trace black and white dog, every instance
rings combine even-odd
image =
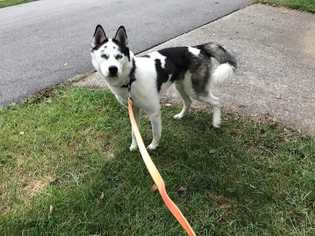
[[[119,27],[114,38],[111,39],[107,37],[104,30],[101,25],[98,25],[93,36],[91,54],[93,66],[97,71],[106,81],[108,86],[121,104],[126,105],[128,97],[128,84],[131,88],[130,93],[135,105],[134,110],[137,121],[139,123],[139,109],[143,110],[148,116],[151,122],[152,127],[153,139],[148,148],[152,150],[157,148],[161,135],[160,91],[164,87],[169,87],[173,82],[183,100],[183,108],[180,113],[174,116],[175,119],[181,119],[188,112],[193,99],[204,102],[213,106],[213,119],[212,123],[214,127],[219,127],[221,122],[221,105],[219,99],[212,94],[213,85],[233,76],[236,65],[236,61],[233,56],[229,53],[220,45],[213,43],[209,43],[196,46],[166,48],[161,50],[150,53],[144,56],[135,56],[128,47],[126,29],[122,26]],[[216,69],[212,71],[212,67],[211,58],[215,58],[220,64]],[[137,149],[137,144],[134,136],[132,133],[132,142],[130,146],[131,151]]]

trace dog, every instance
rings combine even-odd
[[[114,38],[108,38],[102,26],[97,24],[92,40],[91,57],[92,63],[95,69],[105,80],[108,87],[122,105],[126,106],[128,101],[129,91],[134,103],[134,110],[136,121],[139,125],[139,117],[140,109],[144,111],[148,116],[151,122],[153,139],[148,149],[153,150],[158,147],[161,136],[162,123],[161,125],[160,96],[161,90],[174,84],[183,101],[183,109],[173,117],[179,119],[183,118],[189,110],[193,100],[200,101],[213,106],[213,116],[212,125],[217,128],[221,125],[221,103],[218,97],[214,96],[212,92],[214,85],[232,77],[237,66],[235,58],[225,49],[221,45],[214,43],[208,43],[195,46],[165,48],[148,54],[143,56],[137,56],[128,48],[128,40],[126,30],[124,26],[120,26],[117,31]],[[137,150],[137,142],[133,133],[130,147],[130,151]],[[212,58],[213,58],[220,64],[213,70]]]

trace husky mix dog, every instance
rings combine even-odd
[[[121,104],[126,106],[128,98],[128,87],[130,87],[130,93],[134,103],[134,111],[137,123],[139,123],[139,113],[141,108],[149,117],[152,127],[153,140],[147,148],[152,150],[157,148],[160,140],[162,127],[161,123],[160,100],[160,91],[174,83],[177,90],[183,101],[183,109],[173,117],[180,120],[189,110],[193,99],[209,104],[213,106],[213,116],[212,125],[219,128],[221,121],[221,104],[218,98],[212,94],[213,85],[228,79],[233,75],[236,68],[236,61],[232,55],[221,46],[215,43],[208,43],[195,46],[165,48],[148,54],[144,56],[135,56],[133,52],[128,48],[127,35],[124,26],[119,27],[114,38],[108,38],[102,26],[98,25],[93,36],[91,53],[92,63],[97,72],[105,79],[109,88]],[[130,146],[131,151],[137,149],[137,144],[134,136],[132,133],[132,142]],[[211,58],[215,58],[219,64],[213,71],[212,66]]]

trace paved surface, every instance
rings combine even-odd
[[[228,16],[190,32],[159,46],[153,50],[163,47],[179,45],[193,45],[209,41],[218,41],[237,56],[239,63],[239,69],[236,77],[231,83],[225,82],[215,93],[224,99],[225,109],[244,113],[259,118],[270,117],[287,125],[315,136],[315,15],[292,10],[261,5],[253,5]],[[85,83],[89,82],[98,87],[102,83],[92,76]],[[170,90],[168,94],[171,101],[179,101],[174,90]]]
[[[85,73],[92,70],[89,53],[90,41],[96,25],[101,22],[111,35],[120,24],[126,25],[134,51],[140,51],[151,47],[211,21],[245,6],[249,0],[200,0],[192,2],[188,0],[159,1],[151,0],[91,0],[87,1],[73,0],[62,1],[50,0],[42,0],[11,7],[0,9],[0,53],[1,57],[0,70],[0,106],[14,100],[18,100],[23,97],[43,88],[62,81],[79,73]]]

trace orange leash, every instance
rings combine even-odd
[[[133,132],[136,138],[137,143],[142,157],[145,164],[154,182],[157,187],[160,194],[165,204],[169,210],[181,225],[186,232],[190,236],[197,236],[189,223],[176,205],[171,199],[168,195],[166,191],[165,184],[159,172],[146,149],[137,124],[135,120],[133,109],[133,102],[131,98],[128,98],[128,108],[129,116]]]

